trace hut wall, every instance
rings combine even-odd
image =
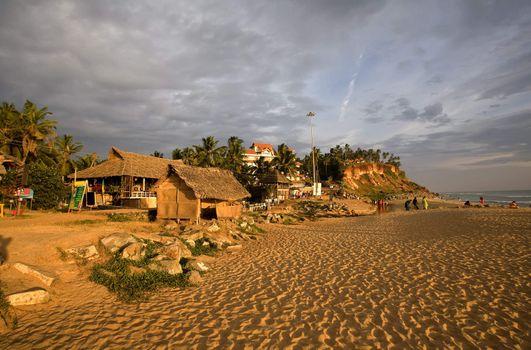
[[[157,189],[157,217],[166,219],[173,218],[173,219],[177,218],[177,191],[179,183],[177,177],[169,177],[161,183]]]
[[[184,181],[177,177],[172,176],[171,178],[175,180],[177,184],[177,219],[184,219],[197,220],[199,216],[200,210],[200,205],[201,201],[195,195],[192,189],[187,186]]]

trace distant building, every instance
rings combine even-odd
[[[276,154],[274,148],[272,144],[258,143],[253,143],[249,149],[245,151],[243,159],[246,164],[252,166],[256,166],[257,159],[263,158],[267,162],[272,161]]]

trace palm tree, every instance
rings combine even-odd
[[[254,169],[254,178],[258,180],[265,175],[272,173],[274,169],[272,162],[266,161],[264,160],[266,159],[261,157],[255,162],[256,166]]]
[[[16,109],[15,105],[11,103],[3,102],[0,108],[0,151],[6,154],[14,157],[21,158],[20,146],[12,141],[16,141],[16,133],[21,131],[19,129],[20,125],[20,113]]]
[[[75,154],[82,150],[83,146],[80,142],[74,142],[73,136],[68,134],[63,134],[60,138],[56,139],[55,144],[56,151],[59,153],[59,162],[61,170],[62,175],[67,175],[71,173],[75,165],[71,158]]]
[[[183,151],[179,148],[175,148],[172,152],[172,159],[174,160],[178,160],[183,158]]]
[[[243,145],[243,140],[235,136],[231,136],[228,140],[225,155],[225,167],[237,173],[241,172],[242,168],[244,164],[243,157],[244,150]]]
[[[205,138],[202,138],[202,145],[200,146],[195,145],[194,147],[196,151],[198,160],[198,165],[204,167],[213,167],[217,166],[221,163],[222,157],[222,152],[224,151],[225,147],[216,147],[218,142],[213,136],[209,136]]]
[[[277,153],[275,157],[272,161],[274,168],[289,176],[294,174],[296,169],[296,157],[293,151],[285,144],[282,144],[277,147]]]
[[[85,155],[85,156],[78,158],[75,162],[74,160],[74,165],[77,170],[81,170],[92,167],[99,163],[98,157],[97,153],[93,152],[93,153]]]
[[[155,150],[151,155],[151,156],[159,158],[164,158],[164,154],[163,153],[158,151],[159,150]]]
[[[197,153],[194,148],[189,147],[185,147],[182,151],[182,158],[181,158],[185,164],[190,165],[197,165],[198,161],[198,158]]]
[[[19,129],[21,133],[22,156],[21,160],[24,165],[30,156],[37,156],[38,151],[40,146],[47,144],[50,149],[54,147],[52,142],[55,132],[57,122],[46,118],[47,116],[53,114],[45,107],[39,109],[31,101],[27,100],[24,105],[24,111],[20,114],[21,118],[21,124]]]

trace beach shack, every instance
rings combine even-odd
[[[157,197],[157,219],[174,219],[178,221],[183,219],[198,222],[201,217],[210,218],[226,218],[235,217],[241,214],[242,207],[239,201],[250,196],[249,192],[240,184],[230,171],[217,168],[204,168],[186,165],[169,165],[166,176],[160,179],[155,186]]]
[[[280,200],[281,201],[285,200],[289,198],[289,194],[290,182],[288,178],[277,170],[265,175],[260,180],[260,185],[267,190],[266,191],[271,198]]]
[[[166,174],[169,164],[182,164],[181,160],[172,160],[123,151],[114,146],[109,150],[107,160],[94,166],[68,175],[69,179],[78,181],[83,179],[88,181],[87,197],[90,201],[89,205],[115,205],[132,208],[156,208],[157,204],[156,194],[153,189],[153,185]]]

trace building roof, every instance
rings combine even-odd
[[[176,175],[184,181],[192,190],[197,197],[203,199],[213,199],[229,201],[233,201],[240,200],[244,198],[251,197],[249,193],[238,181],[230,171],[218,168],[205,168],[180,164],[182,165],[170,165],[168,175]]]
[[[252,149],[247,149],[245,152],[245,154],[251,154],[255,155],[257,153]]]
[[[255,147],[259,149],[260,152],[267,149],[273,152],[274,152],[274,148],[272,144],[260,143],[253,143],[251,147]]]
[[[115,147],[111,147],[108,154],[108,159],[97,165],[77,172],[77,178],[82,179],[121,176],[132,176],[157,179],[162,177],[167,173],[168,165],[173,164],[182,164],[181,160],[172,160],[123,151]],[[74,178],[74,174],[69,174],[68,178]]]
[[[290,182],[285,175],[284,175],[277,170],[275,170],[275,171],[269,174],[265,175],[260,179],[260,183],[265,184],[289,184]]]

